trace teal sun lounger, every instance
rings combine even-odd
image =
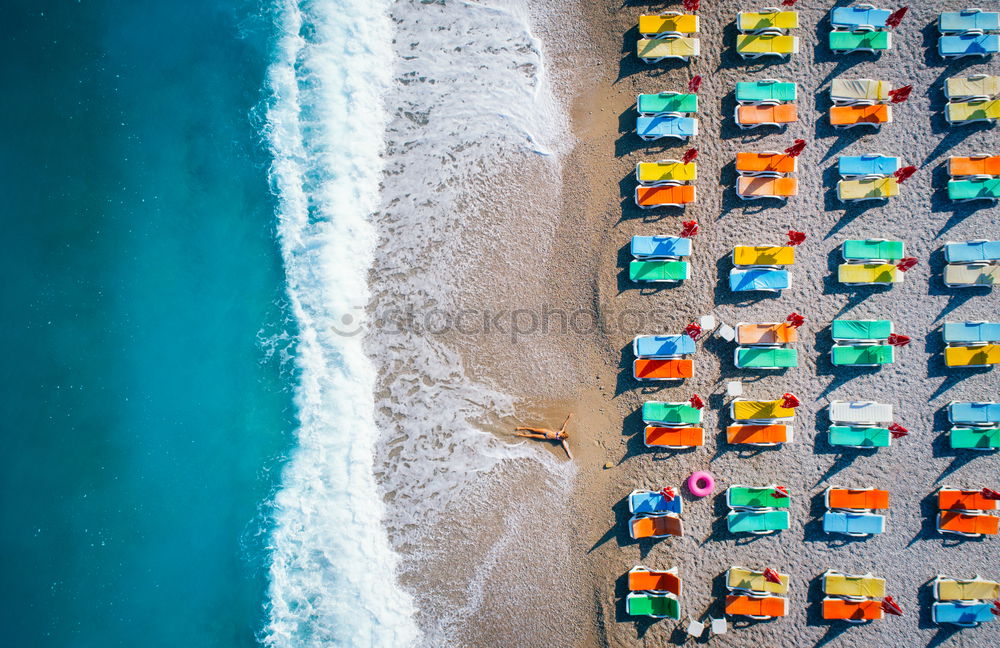
[[[750,82],[736,82],[735,98],[738,103],[776,102],[781,103],[796,101],[797,87],[794,82],[783,82],[775,80],[766,80]]]
[[[868,239],[866,240],[846,240],[842,245],[842,255],[845,261],[873,261],[878,260],[897,261],[905,257],[905,247],[903,241],[891,241],[883,239]]]
[[[948,432],[951,449],[990,450],[1000,449],[1000,427],[988,428],[968,428],[954,427]]]
[[[664,593],[631,592],[627,595],[626,602],[627,613],[631,616],[645,616],[657,618],[668,618],[676,620],[680,620],[680,605],[678,599],[672,595]]]
[[[696,94],[669,92],[654,94],[641,94],[637,96],[637,110],[640,115],[647,116],[661,115],[671,113],[695,113],[698,109],[698,102]]]
[[[979,178],[963,180],[949,180],[947,186],[947,190],[949,199],[960,202],[976,200],[988,200],[995,201],[1000,200],[1000,176],[991,178]]]
[[[876,366],[894,363],[894,346],[879,344],[869,345],[835,345],[831,351],[832,364],[836,366]]]
[[[769,510],[771,511],[732,511],[727,516],[727,528],[732,533],[767,534],[788,529],[790,525],[789,513],[785,511]]]
[[[891,320],[855,320],[837,319],[832,321],[831,333],[834,340],[881,341],[887,340],[893,332],[893,326]]]
[[[856,32],[846,31],[830,31],[829,36],[829,46],[832,51],[847,53],[858,51],[874,52],[887,50],[891,48],[891,32],[885,31],[860,31]]]
[[[890,447],[891,441],[891,434],[888,428],[882,427],[856,426],[835,426],[829,427],[829,441],[832,446],[837,446],[857,448],[873,448]]]
[[[675,260],[636,260],[629,263],[629,276],[632,281],[639,282],[679,282],[687,279],[689,275],[689,265],[687,261]]]
[[[740,368],[778,369],[798,367],[798,353],[796,349],[788,348],[760,347],[742,347],[736,349],[735,365]]]
[[[643,404],[642,417],[644,422],[650,424],[661,424],[665,426],[683,426],[700,424],[702,420],[702,410],[694,407],[688,403],[648,401]]]

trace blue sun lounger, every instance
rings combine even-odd
[[[946,602],[936,602],[932,604],[932,620],[939,624],[952,624],[965,627],[973,627],[980,623],[994,621],[997,617],[990,612],[992,604],[988,602],[976,601],[948,601]]]
[[[885,156],[874,154],[873,155],[851,156],[840,156],[838,160],[838,171],[842,177],[865,176],[890,176],[900,168],[900,161],[898,157]]]
[[[976,240],[963,242],[949,242],[944,246],[945,258],[948,263],[970,263],[986,261],[1000,261],[1000,241]]]
[[[970,425],[974,426],[985,425],[1000,425],[1000,403],[990,402],[967,402],[953,401],[948,404],[948,417],[950,422],[955,425]]]
[[[757,291],[770,291],[775,292],[788,288],[790,284],[789,274],[787,270],[772,268],[734,268],[730,273],[729,280],[730,290],[734,292]]]
[[[654,236],[632,236],[630,251],[632,256],[638,259],[677,258],[690,256],[692,252],[692,239],[673,236],[656,235]]]
[[[943,327],[943,335],[945,343],[957,343],[961,344],[972,343],[979,343],[1000,342],[1000,323],[986,322],[946,322]]]
[[[823,532],[842,534],[857,537],[884,533],[885,528],[885,518],[881,515],[865,513],[851,513],[835,511],[828,511],[823,517]]]
[[[878,9],[870,6],[860,5],[862,6],[840,7],[834,8],[831,13],[831,23],[833,27],[854,30],[864,27],[870,27],[876,29],[883,29],[887,28],[886,22],[891,14],[890,10]]]
[[[658,116],[639,116],[636,121],[636,131],[640,138],[647,141],[668,137],[682,139],[686,139],[698,134],[697,119],[693,118],[670,115],[660,115]]]
[[[689,335],[675,335],[638,336],[633,339],[633,350],[636,357],[641,358],[648,358],[671,357],[692,354],[696,351],[695,342]]]
[[[978,56],[983,57],[1000,52],[1000,35],[987,33],[963,33],[965,34],[941,35],[938,44],[938,52],[944,58],[958,58],[966,56]]]
[[[683,507],[682,499],[679,495],[668,501],[661,493],[647,490],[636,490],[631,493],[628,498],[629,510],[632,513],[672,513],[681,514]]]
[[[980,9],[968,9],[961,11],[940,13],[938,24],[939,31],[943,34],[954,33],[962,33],[970,31],[1000,31],[1000,13],[984,11]]]

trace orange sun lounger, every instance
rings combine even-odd
[[[787,612],[787,599],[780,597],[757,597],[742,595],[727,595],[725,609],[726,615],[739,615],[757,618],[772,618],[785,616]]]
[[[889,508],[889,492],[885,490],[873,489],[858,489],[832,488],[827,493],[826,504],[829,509],[860,509],[873,510]]]
[[[950,532],[968,536],[985,535],[998,535],[1000,531],[1000,517],[983,514],[972,514],[955,511],[941,511],[938,517],[938,529],[943,532]]]
[[[675,536],[683,536],[683,530],[680,518],[672,514],[651,516],[633,517],[630,521],[630,532],[633,539],[654,538],[670,535]]]
[[[797,158],[784,153],[774,152],[764,152],[760,153],[748,152],[738,152],[736,159],[736,172],[749,174],[762,173],[768,173],[785,174],[797,172]]]
[[[857,622],[881,619],[883,615],[880,600],[868,600],[858,601],[835,598],[823,598],[823,618],[829,620],[844,620]]]
[[[742,127],[753,127],[772,124],[777,125],[792,123],[798,120],[796,104],[758,104],[756,105],[738,105],[736,109],[736,121]]]
[[[633,365],[634,377],[639,380],[677,380],[693,377],[693,361],[687,358],[655,359],[647,359],[641,358],[635,360]]]
[[[791,177],[762,177],[738,176],[737,194],[744,199],[749,199],[773,197],[783,199],[797,195],[797,178]]]
[[[775,324],[738,324],[736,338],[738,344],[745,345],[778,344],[790,344],[798,341],[798,330],[786,322]]]
[[[950,157],[948,166],[949,174],[954,177],[959,176],[972,176],[977,175],[1000,176],[1000,156],[994,156],[980,155],[976,156],[958,157],[954,156]]]
[[[681,581],[675,570],[661,571],[655,571],[638,565],[628,572],[628,587],[630,591],[666,591],[679,596],[681,592]]]
[[[846,128],[862,124],[873,125],[879,125],[890,122],[892,118],[891,108],[883,103],[873,105],[832,106],[830,110],[830,124],[836,128]]]
[[[979,491],[942,488],[938,493],[938,508],[941,510],[996,510],[998,505],[998,501],[985,498]]]
[[[792,442],[791,426],[786,425],[774,424],[772,425],[732,425],[727,427],[727,441],[732,444],[770,444]]]
[[[659,186],[637,186],[635,196],[635,203],[642,208],[651,208],[661,206],[680,206],[695,202],[696,194],[694,185],[661,185]]]
[[[700,427],[683,427],[677,428],[653,426],[645,426],[645,446],[660,446],[677,448],[696,447],[704,445],[704,430]]]

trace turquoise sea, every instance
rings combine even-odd
[[[262,100],[272,26],[257,3],[234,0],[97,0],[61,1],[13,0],[6,3],[0,35],[4,137],[0,158],[4,232],[2,326],[9,348],[2,364],[3,451],[0,455],[0,537],[3,645],[32,647],[253,646],[265,622],[268,511],[262,508],[279,483],[282,460],[293,444],[292,369],[283,366],[274,342],[295,326],[287,312],[281,256],[275,240],[274,203],[268,181],[269,155],[253,110]]]

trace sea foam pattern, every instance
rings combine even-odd
[[[383,510],[373,475],[373,446],[378,435],[373,416],[374,371],[362,347],[360,335],[337,334],[345,313],[368,296],[367,276],[375,239],[368,217],[377,209],[385,119],[381,93],[391,77],[392,33],[387,0],[283,0],[274,9],[278,37],[267,80],[272,99],[267,114],[266,134],[273,154],[272,181],[278,204],[278,231],[287,279],[288,298],[298,326],[296,403],[299,417],[298,445],[283,472],[282,488],[275,496],[267,624],[261,638],[268,646],[363,646],[399,648],[419,642],[411,598],[395,584],[396,562],[382,524]]]

